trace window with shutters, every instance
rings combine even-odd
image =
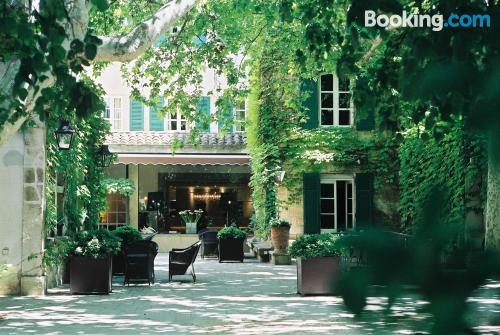
[[[233,131],[236,132],[244,132],[245,130],[246,116],[246,101],[245,99],[241,99],[235,103],[234,109],[233,114],[234,112],[233,125]]]
[[[320,102],[320,109],[319,113],[320,123],[323,126],[349,126],[353,125],[353,113],[352,94],[350,88],[350,83],[349,79],[340,79],[336,76],[332,74],[322,74],[320,82],[320,94],[319,98]]]
[[[112,131],[117,131],[122,130],[122,120],[123,116],[122,107],[122,97],[105,97],[105,109],[102,116],[110,122]]]
[[[320,222],[321,232],[339,232],[355,228],[355,208],[353,180],[350,176],[321,175],[320,194]]]

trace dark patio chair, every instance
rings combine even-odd
[[[194,269],[194,263],[196,259],[201,243],[200,241],[199,241],[187,248],[183,249],[172,249],[169,254],[169,281],[171,281],[173,276],[178,275],[182,275],[191,274],[194,282],[196,282],[196,277]]]
[[[125,275],[124,284],[130,284],[130,282],[148,282],[149,285],[154,282],[155,278],[154,267],[154,260],[158,252],[158,246],[156,242],[145,240],[138,241],[135,241],[129,244],[125,248]]]
[[[202,259],[206,256],[213,256],[218,257],[218,246],[217,231],[212,231],[206,230],[208,231],[205,231],[199,235],[201,243],[200,251]]]

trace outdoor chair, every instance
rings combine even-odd
[[[206,256],[213,256],[218,257],[218,246],[217,231],[211,231],[207,230],[200,234],[200,238],[201,244],[200,250],[202,259]]]
[[[201,243],[200,241],[199,241],[187,248],[183,249],[172,249],[169,254],[169,281],[171,281],[173,276],[191,274],[194,282],[196,282],[196,277],[194,269],[194,263],[196,259]]]
[[[154,282],[155,278],[154,267],[154,260],[158,252],[158,246],[156,242],[145,240],[138,241],[135,241],[129,244],[125,248],[125,275],[124,284],[130,284],[130,282],[148,282],[149,285]]]

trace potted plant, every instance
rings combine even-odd
[[[336,286],[341,274],[341,255],[343,249],[340,243],[340,236],[331,234],[315,234],[313,235],[302,235],[290,246],[289,252],[292,257],[296,257],[297,261],[297,283],[298,293],[302,295],[332,295],[336,293]]]
[[[112,235],[113,235],[121,239],[121,249],[119,253],[113,256],[112,261],[112,267],[113,275],[124,274],[125,270],[125,256],[124,251],[126,246],[130,243],[138,240],[142,240],[143,236],[141,232],[137,229],[133,227],[129,226],[121,226],[112,231]]]
[[[109,294],[111,291],[112,266],[111,257],[120,252],[121,246],[121,240],[107,230],[101,229],[100,230],[84,231],[77,233],[69,244],[70,266],[70,294]]]
[[[189,210],[180,211],[179,214],[186,225],[186,234],[196,234],[197,232],[197,224],[201,217],[203,213],[203,210],[199,209],[197,209],[193,211]]]
[[[287,252],[289,240],[290,224],[288,221],[282,220],[276,218],[271,220],[270,224],[271,228],[271,237],[275,253],[282,254],[286,254]]]
[[[246,237],[246,233],[238,228],[234,226],[229,226],[231,227],[226,227],[220,230],[217,235],[219,247],[218,246],[219,254],[219,262],[226,261],[236,261],[243,262],[244,257],[243,244]]]

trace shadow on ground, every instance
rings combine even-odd
[[[68,286],[50,290],[49,295],[42,297],[0,297],[0,334],[154,334],[158,333],[185,334],[332,334],[427,334],[431,320],[428,314],[417,312],[419,308],[425,308],[425,302],[410,294],[396,303],[390,311],[386,311],[386,299],[375,295],[369,299],[368,313],[356,318],[346,310],[339,297],[301,297],[296,294],[296,266],[275,266],[248,260],[243,263],[219,263],[215,260],[198,260],[195,264],[198,282],[192,283],[187,276],[183,282],[168,282],[168,254],[160,254],[155,263],[157,282],[153,285],[122,286],[123,277],[115,277],[113,292],[106,296],[70,296]],[[499,334],[500,328],[489,324],[488,320],[500,314],[500,299],[498,295],[499,283],[491,282],[470,299],[470,305],[479,312],[470,316],[479,332],[485,334]]]

